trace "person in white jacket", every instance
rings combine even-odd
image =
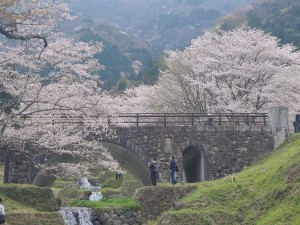
[[[4,224],[5,222],[5,209],[3,205],[2,204],[2,198],[0,198],[0,224]]]

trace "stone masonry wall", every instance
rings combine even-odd
[[[205,180],[211,180],[223,177],[226,175],[241,171],[245,167],[250,165],[272,150],[274,149],[273,137],[269,127],[263,127],[238,126],[234,127],[142,127],[118,128],[117,132],[118,136],[135,144],[141,147],[148,152],[151,157],[157,158],[160,168],[160,177],[162,181],[169,181],[169,173],[168,164],[170,156],[174,155],[178,161],[179,167],[183,169],[182,153],[187,147],[192,146],[199,148],[205,153]],[[180,169],[179,176],[179,180],[183,180],[183,171]]]
[[[93,225],[141,225],[142,223],[139,218],[139,212],[134,210],[118,209],[113,209],[105,212],[101,212],[93,211],[91,214],[91,221]]]
[[[266,126],[261,126],[257,127],[253,126],[227,126],[179,127],[151,127],[139,127],[115,128],[119,139],[126,143],[130,143],[129,147],[135,145],[135,147],[147,152],[148,157],[153,157],[157,158],[159,164],[160,176],[161,181],[165,182],[169,181],[169,170],[168,165],[169,159],[173,154],[178,162],[180,170],[178,174],[179,180],[183,180],[183,151],[190,146],[198,149],[203,152],[204,158],[204,176],[205,180],[211,180],[223,177],[229,174],[241,171],[245,167],[250,165],[259,159],[267,153],[274,149],[273,137],[270,128]],[[30,183],[32,166],[29,160],[23,155],[18,153],[9,156],[9,173],[8,182],[15,183]]]
[[[17,183],[24,184],[29,183],[30,175],[30,171],[32,167],[32,165],[31,163],[26,156],[18,152],[14,152],[13,154],[9,154],[7,158],[8,162],[8,171],[5,172],[8,174],[7,183]]]

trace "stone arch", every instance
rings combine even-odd
[[[107,148],[111,154],[118,162],[122,167],[126,169],[143,185],[151,185],[151,181],[149,172],[148,165],[147,165],[150,158],[148,154],[143,149],[136,145],[128,141],[117,143],[105,140],[102,141],[102,146]]]
[[[4,148],[0,148],[0,158],[1,164],[2,164],[4,168],[3,173],[3,183],[8,183],[9,177],[9,168],[10,170],[9,166],[10,158],[7,152]]]
[[[182,159],[183,175],[184,181],[188,183],[201,182],[207,180],[208,180],[208,154],[206,150],[203,146],[203,145],[195,141],[188,141],[182,144],[182,146],[183,151],[182,152]]]
[[[151,183],[149,171],[147,163],[148,163],[149,159],[148,153],[147,153],[140,147],[128,141],[121,139],[105,139],[97,138],[97,140],[101,146],[107,148],[113,157],[118,161],[121,166],[127,170],[143,185],[150,185]],[[37,171],[33,179],[33,184],[39,186],[50,186],[54,183],[53,177],[46,176],[41,174]],[[60,161],[64,161],[61,159],[54,159],[59,157],[54,155],[53,158],[48,160],[48,161],[52,162],[57,160]]]

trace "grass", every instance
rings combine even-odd
[[[99,201],[78,200],[72,202],[69,206],[89,207],[89,208],[98,209],[110,209],[114,208],[133,209],[139,209],[139,207],[136,203],[132,198],[117,198],[113,199],[106,199]]]
[[[292,135],[282,146],[275,150],[269,155],[252,166],[235,175],[235,182],[229,177],[214,181],[200,183],[197,190],[182,200],[184,204],[184,208],[178,211],[172,210],[164,214],[172,217],[172,224],[276,224],[299,224],[300,216],[300,135]]]
[[[33,208],[27,206],[23,204],[8,198],[5,196],[0,194],[0,196],[3,200],[3,203],[5,207],[6,214],[15,213],[37,213],[37,210]]]
[[[123,182],[123,180],[116,180],[115,178],[112,178],[108,179],[102,184],[101,185],[102,188],[109,188],[116,189],[120,187]]]
[[[58,213],[54,212],[52,213],[19,213],[7,214],[6,217],[7,222],[5,223],[8,225],[65,225],[61,217]]]
[[[4,197],[7,201],[11,200],[28,207],[31,208],[41,211],[51,211],[55,210],[59,207],[59,203],[58,199],[55,198],[51,189],[46,187],[44,188],[35,187],[30,185],[10,184],[3,184],[1,185],[0,186],[0,195]]]

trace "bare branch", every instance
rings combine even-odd
[[[43,40],[44,44],[44,45],[43,49],[47,47],[48,45],[48,43],[46,37],[38,34],[21,35],[20,34],[12,33],[7,31],[2,27],[0,25],[0,33],[6,37],[10,39],[20,40],[25,41],[33,39],[36,39]]]

